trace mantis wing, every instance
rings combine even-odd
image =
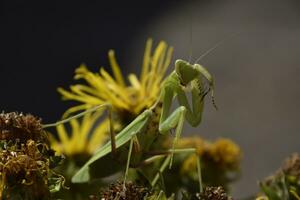
[[[133,135],[135,135],[143,129],[147,123],[149,119],[152,114],[152,110],[146,110],[136,118],[118,134],[117,133],[116,140],[116,148],[120,147],[126,143],[131,139]],[[111,146],[111,141],[107,143],[94,153],[94,154],[89,160],[72,178],[72,182],[75,183],[80,183],[87,182],[90,180],[89,167],[91,164],[108,154],[112,151]]]

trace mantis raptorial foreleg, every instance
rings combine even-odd
[[[202,118],[203,104],[203,99],[206,94],[201,86],[201,78],[200,76],[191,81],[192,101],[192,110],[189,104],[186,94],[182,86],[175,85],[171,85],[166,87],[163,92],[163,105],[162,114],[160,119],[159,130],[162,133],[166,133],[173,128],[177,127],[176,128],[175,136],[172,149],[174,149],[177,142],[181,135],[184,120],[186,119],[192,126],[196,126],[200,123]],[[171,106],[174,95],[177,94],[178,101],[181,106],[175,110],[172,114],[168,116]],[[170,163],[171,168],[173,157],[172,153]]]
[[[181,106],[175,110],[172,114],[159,125],[159,130],[164,133],[176,127],[175,136],[173,143],[173,147],[172,148],[174,149],[178,139],[180,138],[182,131],[184,121],[185,117],[186,109],[184,106]],[[173,158],[173,154],[172,152],[170,166],[171,167],[172,162]]]
[[[199,88],[201,87],[201,78],[199,77],[191,82],[191,86],[192,108],[190,106],[185,91],[181,88],[177,90],[177,97],[179,104],[185,106],[187,110],[186,115],[186,119],[190,125],[194,127],[200,124],[202,117],[204,102],[203,100],[206,93],[203,88]]]

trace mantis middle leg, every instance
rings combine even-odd
[[[194,148],[188,148],[184,149],[172,149],[168,151],[166,151],[164,155],[166,157],[164,161],[159,169],[158,173],[155,176],[151,183],[151,186],[154,187],[157,183],[159,179],[161,173],[165,172],[164,171],[171,161],[171,156],[174,153],[192,153],[196,154],[197,160],[197,171],[199,184],[199,188],[200,194],[203,190],[202,181],[201,169],[201,165],[199,156],[196,153],[196,149]],[[152,156],[155,158],[161,158],[161,155],[156,155],[158,156]],[[154,160],[153,158],[152,162]],[[171,155],[169,155],[170,153]],[[166,154],[168,155],[165,155]]]

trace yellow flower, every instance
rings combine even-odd
[[[195,136],[193,137],[188,137],[182,138],[178,141],[177,148],[195,148],[197,156],[200,156],[202,162],[209,160],[213,161],[215,164],[223,169],[233,170],[238,167],[241,159],[241,151],[238,145],[229,139],[222,138],[218,139],[214,142],[212,142],[205,140],[200,137]],[[183,160],[181,168],[181,174],[191,174],[196,170],[197,164],[197,158],[195,154],[193,154],[188,156]]]
[[[180,139],[177,143],[176,148],[195,148],[196,150],[197,155],[202,156],[203,152],[204,154],[206,143],[207,142],[200,137],[194,136],[192,137],[185,137]]]
[[[51,145],[53,149],[59,153],[63,154],[67,156],[85,155],[89,155],[95,152],[96,149],[100,146],[107,140],[108,134],[102,134],[108,132],[109,121],[106,119],[100,123],[98,122],[99,118],[102,113],[100,112],[96,112],[92,114],[91,113],[85,114],[81,121],[74,119],[70,120],[70,125],[71,129],[66,129],[65,125],[61,124],[56,127],[58,135],[58,139],[51,137],[50,138]]]
[[[236,144],[232,141],[228,139],[222,138],[221,138],[216,141],[210,145],[209,149],[207,151],[208,156],[215,162],[219,164],[221,166],[225,168],[235,168],[239,165],[241,158],[241,151],[238,145]]]
[[[195,172],[197,168],[197,155],[193,154],[189,155],[183,162],[180,170],[180,174],[184,176],[186,175],[194,177],[196,173]]]
[[[128,74],[128,80],[129,84],[126,84],[117,61],[113,50],[108,51],[108,56],[112,70],[114,76],[108,75],[110,74],[101,67],[99,73],[90,72],[84,64],[75,70],[75,80],[82,79],[86,82],[86,85],[82,84],[78,84],[70,86],[70,91],[60,88],[58,90],[64,100],[72,100],[80,102],[80,104],[67,110],[63,117],[66,117],[75,112],[82,111],[103,104],[111,104],[113,109],[114,115],[118,117],[114,120],[114,130],[118,130],[128,122],[120,120],[124,114],[129,115],[134,117],[140,113],[143,109],[148,108],[156,101],[160,91],[160,87],[167,69],[170,63],[173,47],[168,47],[165,42],[161,41],[156,48],[153,54],[151,53],[152,45],[152,41],[150,38],[147,42],[144,57],[141,74],[139,80],[135,74]],[[98,148],[108,139],[109,121],[108,117],[104,117],[102,122],[97,121],[102,115],[103,111],[99,111],[92,114],[85,115],[80,123],[77,119],[73,119],[70,123],[72,129],[68,134],[63,124],[57,127],[58,139],[52,138],[51,140],[52,146],[55,150],[68,156],[80,154],[92,154]],[[96,128],[94,127],[97,122],[100,123]]]
[[[197,156],[203,157],[202,156],[204,153],[207,145],[207,141],[206,141],[202,138],[197,136],[194,136],[190,137],[185,137],[180,139],[175,147],[180,149],[183,148],[195,148],[196,150],[196,154],[193,154],[189,155],[183,160],[180,171],[180,174],[184,176],[186,175],[192,177],[197,177],[197,175],[195,172],[197,168]]]
[[[148,108],[154,103],[158,96],[160,91],[160,87],[167,69],[170,63],[173,50],[173,47],[168,48],[167,44],[163,41],[160,42],[156,48],[153,54],[151,54],[152,45],[152,40],[149,39],[146,44],[141,74],[139,80],[135,74],[129,74],[128,79],[129,85],[126,84],[118,64],[116,60],[114,50],[109,50],[108,55],[109,61],[112,69],[113,77],[101,67],[99,73],[90,72],[84,64],[75,70],[75,80],[82,79],[86,81],[87,85],[79,84],[70,86],[70,91],[58,87],[58,91],[62,96],[64,100],[74,100],[80,102],[81,104],[67,110],[64,116],[66,116],[72,113],[106,103],[110,103],[114,110],[121,112],[126,111],[134,115],[139,114],[143,109]]]

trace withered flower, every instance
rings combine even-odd
[[[33,141],[47,142],[47,136],[45,132],[42,128],[41,119],[37,118],[30,114],[25,114],[15,112],[7,113],[2,112],[0,115],[0,140],[4,140],[11,141],[21,140],[21,142],[25,142],[30,139],[35,140]]]
[[[289,176],[292,176],[299,180],[300,180],[300,157],[298,153],[295,153],[290,156],[290,157],[286,159],[281,168],[283,172]]]
[[[43,153],[39,151],[36,143],[32,140],[28,140],[26,144],[15,144],[11,143],[6,146],[7,147],[0,152],[0,168],[1,180],[0,195],[4,198],[10,198],[15,195],[23,193],[32,196],[27,198],[29,199],[40,198],[49,196],[50,193],[48,187],[48,178],[50,169],[49,166],[49,159],[44,157]]]
[[[232,200],[232,198],[228,196],[224,189],[223,188],[219,186],[220,187],[205,187],[202,193],[199,194],[199,199],[202,200]]]
[[[90,200],[113,200],[117,199],[122,200],[139,200],[144,199],[149,192],[149,190],[143,186],[139,186],[135,184],[132,182],[126,182],[125,186],[124,183],[119,181],[115,183],[110,185],[106,190],[100,191],[100,195],[94,195],[90,196]]]
[[[300,199],[300,159],[299,154],[295,153],[294,153],[284,161],[284,162],[280,169],[271,176],[267,177],[267,178],[260,182],[260,186],[263,193],[256,198],[257,200],[272,199]]]
[[[52,168],[57,166],[59,159],[50,148],[48,138],[46,133],[42,127],[41,120],[29,114],[24,115],[14,112],[10,113],[1,113],[0,116],[0,199],[19,199],[21,198],[26,200],[41,199],[50,199],[50,186],[53,186],[49,182],[53,176],[54,173]]]

